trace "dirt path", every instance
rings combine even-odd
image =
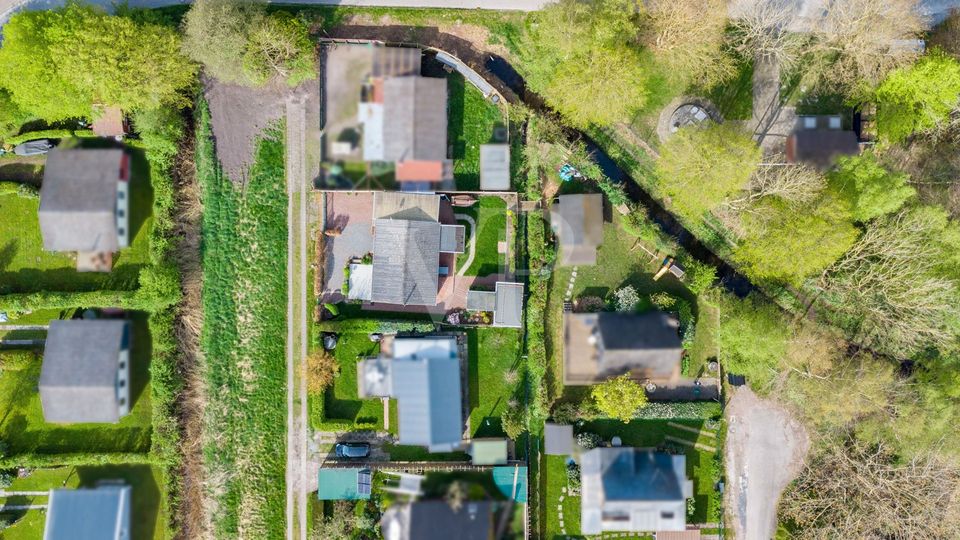
[[[288,398],[287,512],[287,540],[307,540],[307,417],[306,360],[308,345],[307,320],[308,315],[307,290],[307,245],[309,218],[307,209],[310,199],[307,192],[306,129],[306,105],[301,97],[293,96],[286,102],[286,169],[288,196],[288,329],[287,343]]]
[[[726,501],[736,538],[740,540],[768,540],[774,536],[777,522],[776,509],[781,492],[799,472],[809,448],[809,440],[805,430],[785,409],[771,400],[761,399],[746,387],[738,388],[727,406],[728,431],[725,452],[728,486]]]

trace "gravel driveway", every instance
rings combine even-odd
[[[728,431],[725,452],[728,485],[726,503],[736,538],[742,540],[768,540],[774,536],[777,523],[776,514],[777,504],[782,491],[799,472],[809,448],[809,439],[803,426],[783,407],[770,400],[758,398],[748,387],[738,388],[727,406]]]

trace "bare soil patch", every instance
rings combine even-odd
[[[725,450],[728,488],[725,501],[736,538],[746,540],[766,540],[773,538],[776,528],[776,508],[782,491],[800,472],[810,445],[806,430],[785,408],[770,400],[758,398],[749,388],[743,387],[736,390],[727,407],[728,431]]]
[[[304,99],[316,102],[319,109],[319,79],[312,79],[293,89],[277,79],[260,88],[254,88],[224,83],[209,77],[203,77],[204,92],[210,108],[212,125],[217,154],[224,172],[233,182],[245,182],[249,168],[252,164],[257,139],[263,131],[284,116],[287,99]]]

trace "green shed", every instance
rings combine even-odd
[[[362,500],[369,499],[371,494],[372,473],[369,469],[351,468],[321,468],[319,471],[318,500]]]

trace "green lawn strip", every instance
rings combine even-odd
[[[719,495],[714,488],[712,474],[714,458],[713,453],[666,440],[667,435],[677,438],[714,447],[718,452],[722,452],[722,439],[702,436],[669,426],[670,422],[691,427],[698,430],[704,429],[704,421],[679,420],[642,419],[626,423],[616,420],[598,420],[586,422],[578,428],[578,432],[591,432],[600,435],[607,443],[615,436],[620,436],[623,446],[643,448],[655,448],[665,444],[672,447],[682,449],[686,459],[687,476],[694,484],[695,511],[691,523],[703,523],[712,521],[716,506],[721,504]]]
[[[504,124],[503,114],[497,106],[484,97],[480,91],[458,74],[451,74],[448,78],[448,142],[453,147],[454,175],[457,189],[463,191],[477,191],[480,187],[480,145],[492,141],[494,127],[498,124]]]
[[[506,202],[498,197],[481,197],[479,203],[470,209],[477,226],[477,231],[468,230],[467,242],[469,246],[469,238],[477,233],[476,252],[470,267],[466,270],[465,275],[474,276],[484,276],[499,273],[504,256],[498,252],[498,243],[506,240]],[[458,256],[458,266],[465,261],[467,253]]]
[[[384,447],[390,457],[391,461],[470,461],[470,456],[462,452],[442,453],[431,453],[425,448],[420,446],[404,445],[396,445],[387,443]]]
[[[201,343],[206,359],[205,383],[209,393],[204,438],[204,456],[211,492],[219,509],[214,516],[214,536],[226,538],[239,537],[275,538],[283,536],[285,517],[286,401],[286,364],[285,359],[286,311],[287,207],[284,176],[284,149],[282,131],[273,128],[264,133],[258,143],[253,166],[243,189],[221,174],[214,151],[209,115],[205,102],[198,106],[197,152],[196,161],[204,205],[202,258],[204,273],[203,305],[205,317]]]
[[[523,395],[517,395],[520,378],[517,371],[519,364],[520,330],[507,328],[468,329],[469,382],[470,430],[474,437],[503,437],[504,433],[501,426],[500,414],[508,407],[508,402],[512,399],[522,400]]]
[[[708,372],[705,365],[712,359],[716,359],[718,355],[717,336],[719,321],[719,308],[701,299],[698,303],[698,315],[693,342],[691,348],[688,352],[689,362],[687,366],[687,372],[683,375],[692,377],[710,375],[715,376],[718,374]]]
[[[149,378],[152,344],[147,324],[147,315],[143,313],[132,313],[133,343],[131,366],[131,398],[133,406],[129,414],[115,424],[53,424],[45,422],[37,386],[41,369],[41,360],[39,356],[34,364],[23,370],[1,372],[0,377],[0,437],[8,446],[8,452],[12,455],[24,453],[52,454],[82,452],[89,453],[148,452],[151,446],[152,418]]]
[[[567,477],[566,456],[545,455],[544,459],[545,465],[542,473],[545,477],[546,490],[543,496],[546,513],[545,528],[546,533],[545,538],[552,540],[565,535],[569,538],[584,538],[580,535],[581,497],[562,492],[567,486]],[[557,505],[562,505],[563,519],[563,530],[560,526],[560,510]],[[560,496],[565,497],[561,503]]]
[[[25,478],[16,478],[8,490],[15,491],[45,491],[55,488],[95,487],[99,481],[122,480],[131,487],[131,538],[162,540],[166,538],[165,525],[169,520],[169,511],[165,501],[162,471],[148,465],[109,465],[103,466],[60,467],[34,470]],[[46,510],[31,510],[21,513],[5,513],[4,517],[12,517],[18,520],[0,534],[4,540],[37,540],[43,537]],[[48,496],[19,496],[5,499],[7,505],[47,504]]]

